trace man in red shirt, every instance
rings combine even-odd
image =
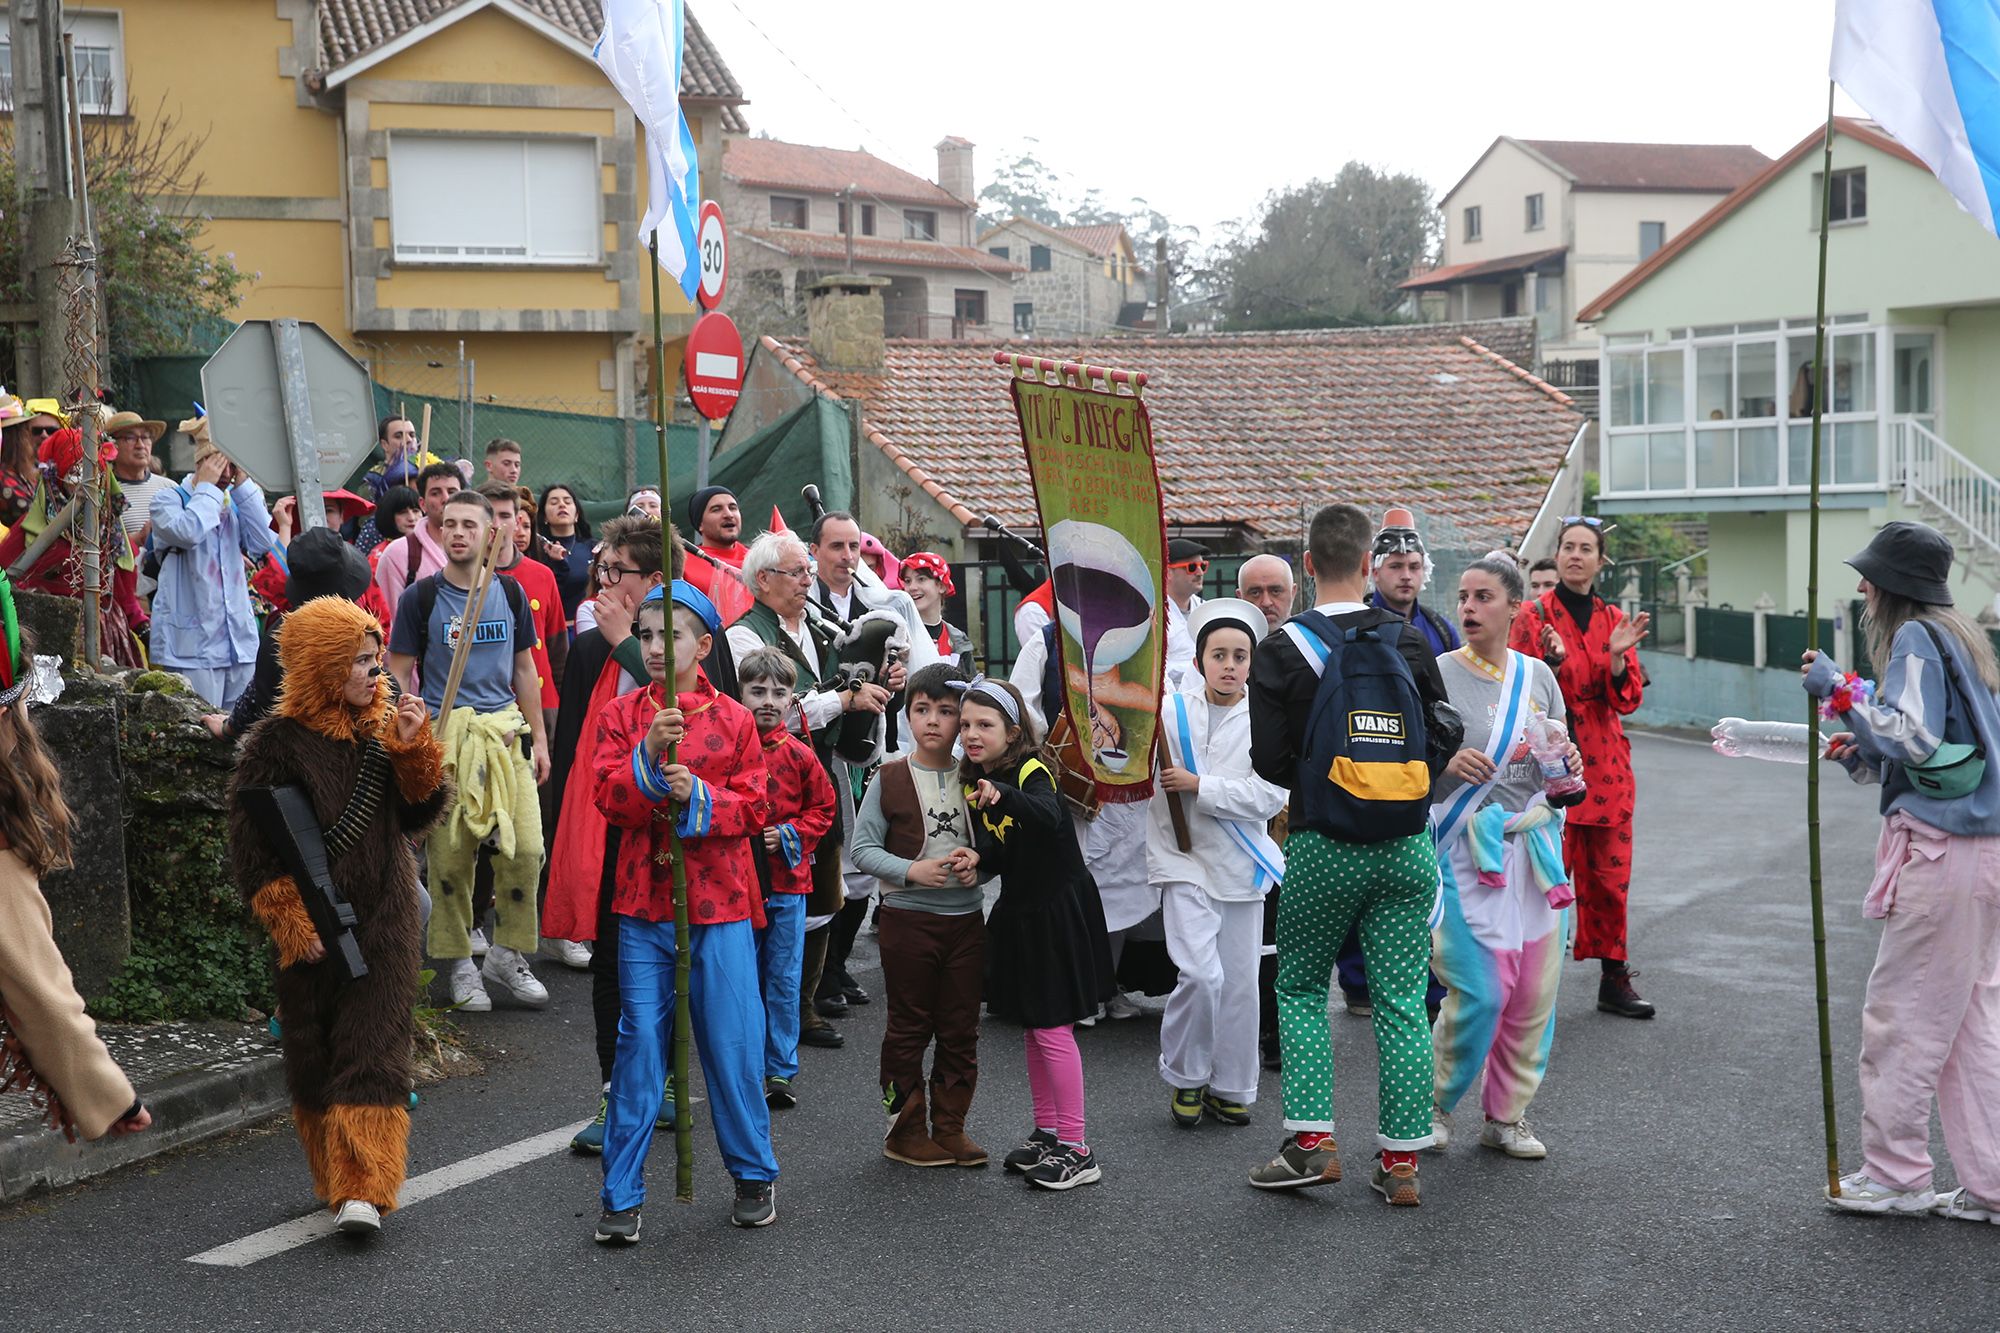
[[[732,570],[741,570],[749,547],[741,541],[742,521],[738,500],[727,487],[711,486],[697,490],[689,499],[687,510],[689,526],[698,536],[699,550],[711,559],[690,559],[683,577],[712,600],[725,627],[748,609],[753,599],[748,590],[717,567],[716,561]]]

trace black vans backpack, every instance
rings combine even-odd
[[[1292,619],[1293,637],[1311,663],[1320,665],[1320,682],[1308,718],[1295,787],[1302,815],[1301,825],[1346,843],[1375,843],[1411,835],[1427,829],[1431,781],[1424,709],[1413,674],[1392,637],[1385,637],[1381,624],[1342,629],[1321,613],[1308,611]],[[1395,620],[1385,625],[1391,636],[1400,636],[1404,623]]]

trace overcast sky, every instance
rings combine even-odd
[[[1267,191],[1335,173],[1349,159],[1420,175],[1441,196],[1499,133],[1535,138],[1746,143],[1775,156],[1809,133],[1824,115],[1832,0],[1684,0],[1672,5],[1622,0],[1542,0],[1529,6],[1447,0],[1385,4],[1299,0],[1157,0],[1149,4],[946,5],[930,0],[689,0],[692,8],[747,93],[750,127],[786,140],[866,150],[932,178],[937,140],[954,133],[978,144],[979,183],[1031,138],[1042,161],[1116,201],[1139,195],[1180,223],[1202,227],[1252,214]],[[1843,94],[1841,114],[1858,114]]]

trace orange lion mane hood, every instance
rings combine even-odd
[[[374,699],[359,710],[344,702],[342,691],[357,655],[364,651],[366,637],[373,635],[380,646],[387,640],[379,621],[353,602],[331,595],[316,598],[285,615],[279,629],[279,655],[285,672],[276,712],[330,739],[352,741],[382,734],[390,708],[390,677],[385,673],[376,678]]]

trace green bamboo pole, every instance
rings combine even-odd
[[[1808,696],[1808,761],[1806,767],[1806,804],[1809,882],[1815,958],[1816,998],[1828,1189],[1829,1198],[1840,1196],[1840,1179],[1830,1017],[1827,948],[1821,857],[1819,771],[1819,701]],[[1823,408],[1826,399],[1827,281],[1834,122],[1834,85],[1830,80],[1823,146],[1811,438],[1807,630],[1807,650],[1819,651],[1818,627]]]
[[[691,1045],[690,998],[690,927],[684,852],[676,821],[668,822],[676,953],[674,984],[676,999],[671,1063],[675,1092],[676,1199],[691,1204],[694,1198],[689,1063]],[[660,471],[660,497],[663,529],[671,520],[672,509],[667,428],[668,383],[662,321],[657,229],[649,239],[652,298],[652,313],[657,377],[654,401]],[[667,694],[672,698],[677,671],[672,636],[672,605],[669,599],[666,620],[667,648]],[[668,747],[667,763],[678,763],[678,744]],[[665,557],[670,567],[674,552],[668,550]]]

